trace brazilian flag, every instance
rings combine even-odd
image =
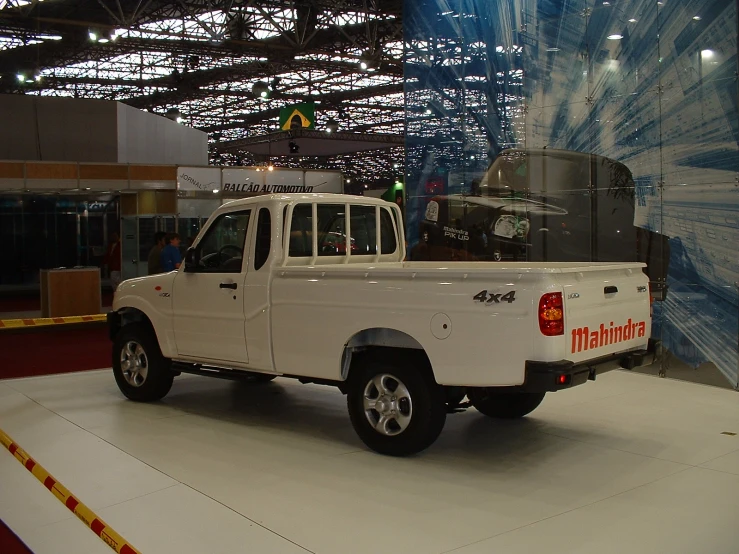
[[[300,128],[315,129],[315,103],[310,102],[292,105],[281,108],[279,121],[280,129],[285,131],[296,128]]]

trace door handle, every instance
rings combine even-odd
[[[229,289],[236,290],[237,288],[237,284],[235,283],[220,283],[219,287],[222,289]]]
[[[608,286],[604,288],[604,294],[613,294],[618,293],[618,288],[615,286]]]

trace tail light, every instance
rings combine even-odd
[[[544,336],[558,336],[564,334],[564,319],[563,300],[562,293],[549,293],[542,296],[539,303],[538,317],[540,330]]]

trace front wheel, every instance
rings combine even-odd
[[[525,416],[538,407],[545,397],[545,393],[511,392],[502,392],[492,388],[469,388],[467,394],[472,405],[480,412],[488,417],[504,419],[517,419]]]
[[[167,395],[173,383],[174,375],[170,370],[171,361],[162,355],[155,333],[149,326],[139,323],[134,323],[123,327],[114,340],[112,361],[114,377],[121,392],[128,398],[135,401],[146,402],[156,401]]]
[[[379,453],[394,456],[404,456],[417,453],[427,448],[438,438],[446,420],[446,399],[443,389],[433,379],[429,371],[417,364],[409,363],[400,364],[391,358],[387,359],[373,357],[362,360],[352,369],[347,396],[348,410],[354,428],[361,440],[371,449]]]

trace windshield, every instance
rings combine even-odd
[[[589,156],[575,153],[570,156],[545,152],[538,153],[522,151],[509,151],[503,153],[494,160],[481,182],[479,191],[481,196],[512,197],[539,197],[547,194],[587,189],[590,183]]]

